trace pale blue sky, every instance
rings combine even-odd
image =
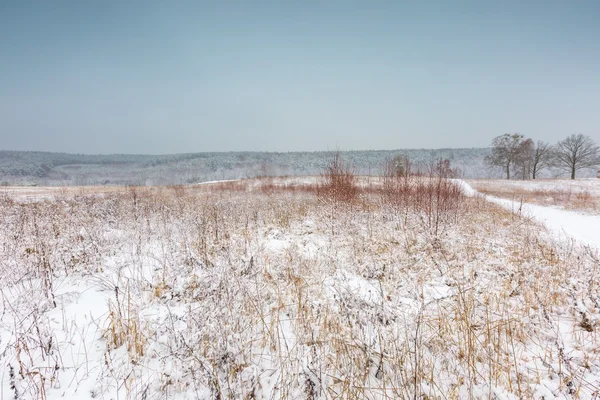
[[[0,6],[0,150],[40,150],[91,153],[162,153],[247,150],[292,151],[296,150],[473,147],[487,146],[493,137],[506,132],[520,132],[535,139],[557,141],[572,133],[584,133],[600,141],[600,1],[423,1],[401,2],[307,1],[173,2],[1,1]]]

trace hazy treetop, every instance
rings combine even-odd
[[[0,148],[7,150],[38,150],[92,153],[164,153],[253,150],[283,151],[296,150],[474,147],[488,146],[492,138],[505,132],[520,132],[528,137],[554,142],[579,131],[599,142],[600,44],[600,2],[518,1],[486,2],[370,2],[220,2],[116,2],[1,2],[0,7]]]

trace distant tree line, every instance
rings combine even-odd
[[[543,141],[536,142],[518,133],[506,133],[493,139],[491,153],[485,159],[486,163],[493,167],[501,168],[507,179],[515,178],[526,179],[536,179],[541,171],[548,167],[558,168],[569,173],[571,179],[575,179],[577,171],[587,168],[593,168],[600,165],[600,149],[589,136],[581,134],[573,134],[553,145]]]

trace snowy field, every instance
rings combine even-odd
[[[46,200],[50,201],[59,200],[63,198],[72,198],[76,196],[86,196],[91,195],[102,196],[126,191],[128,189],[123,186],[108,187],[100,186],[95,186],[79,187],[75,186],[65,187],[39,187],[17,186],[8,186],[6,187],[0,187],[0,195],[4,196],[13,200],[20,202],[37,202]]]
[[[584,178],[575,180],[565,179],[557,179],[515,180],[468,180],[469,184],[482,193],[513,200],[580,211],[590,214],[600,215],[600,178]]]
[[[596,399],[600,389],[600,295],[598,282],[600,227],[597,216],[576,221],[564,210],[481,196],[463,181],[400,179],[392,184],[361,179],[357,196],[344,201],[327,191],[315,190],[318,178],[297,178],[293,182],[282,180],[220,182],[188,187],[54,191],[38,188],[32,193],[8,189],[0,194],[0,289],[0,399],[225,399],[400,398],[437,399],[489,398],[504,399]]]

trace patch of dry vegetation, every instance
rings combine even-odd
[[[600,263],[597,252],[570,244],[554,244],[533,221],[509,213],[476,197],[465,197],[447,178],[447,171],[432,169],[430,176],[387,174],[375,186],[359,186],[350,171],[339,164],[321,183],[286,187],[269,180],[232,182],[205,187],[133,188],[101,197],[90,195],[61,196],[49,201],[21,205],[8,197],[0,198],[0,212],[5,222],[0,234],[2,294],[0,368],[5,368],[2,386],[18,398],[48,398],[68,392],[85,397],[161,398],[185,394],[192,398],[406,398],[414,399],[591,397],[597,392],[600,367],[597,330],[600,307],[597,274]],[[72,311],[100,307],[76,319]]]
[[[534,181],[513,183],[503,181],[473,180],[469,182],[475,189],[484,194],[516,201],[537,204],[547,206],[553,206],[573,210],[581,211],[592,214],[600,214],[600,181],[590,180],[583,181],[588,185],[577,185],[577,182],[559,180],[553,185],[551,180],[546,180],[541,184]]]

